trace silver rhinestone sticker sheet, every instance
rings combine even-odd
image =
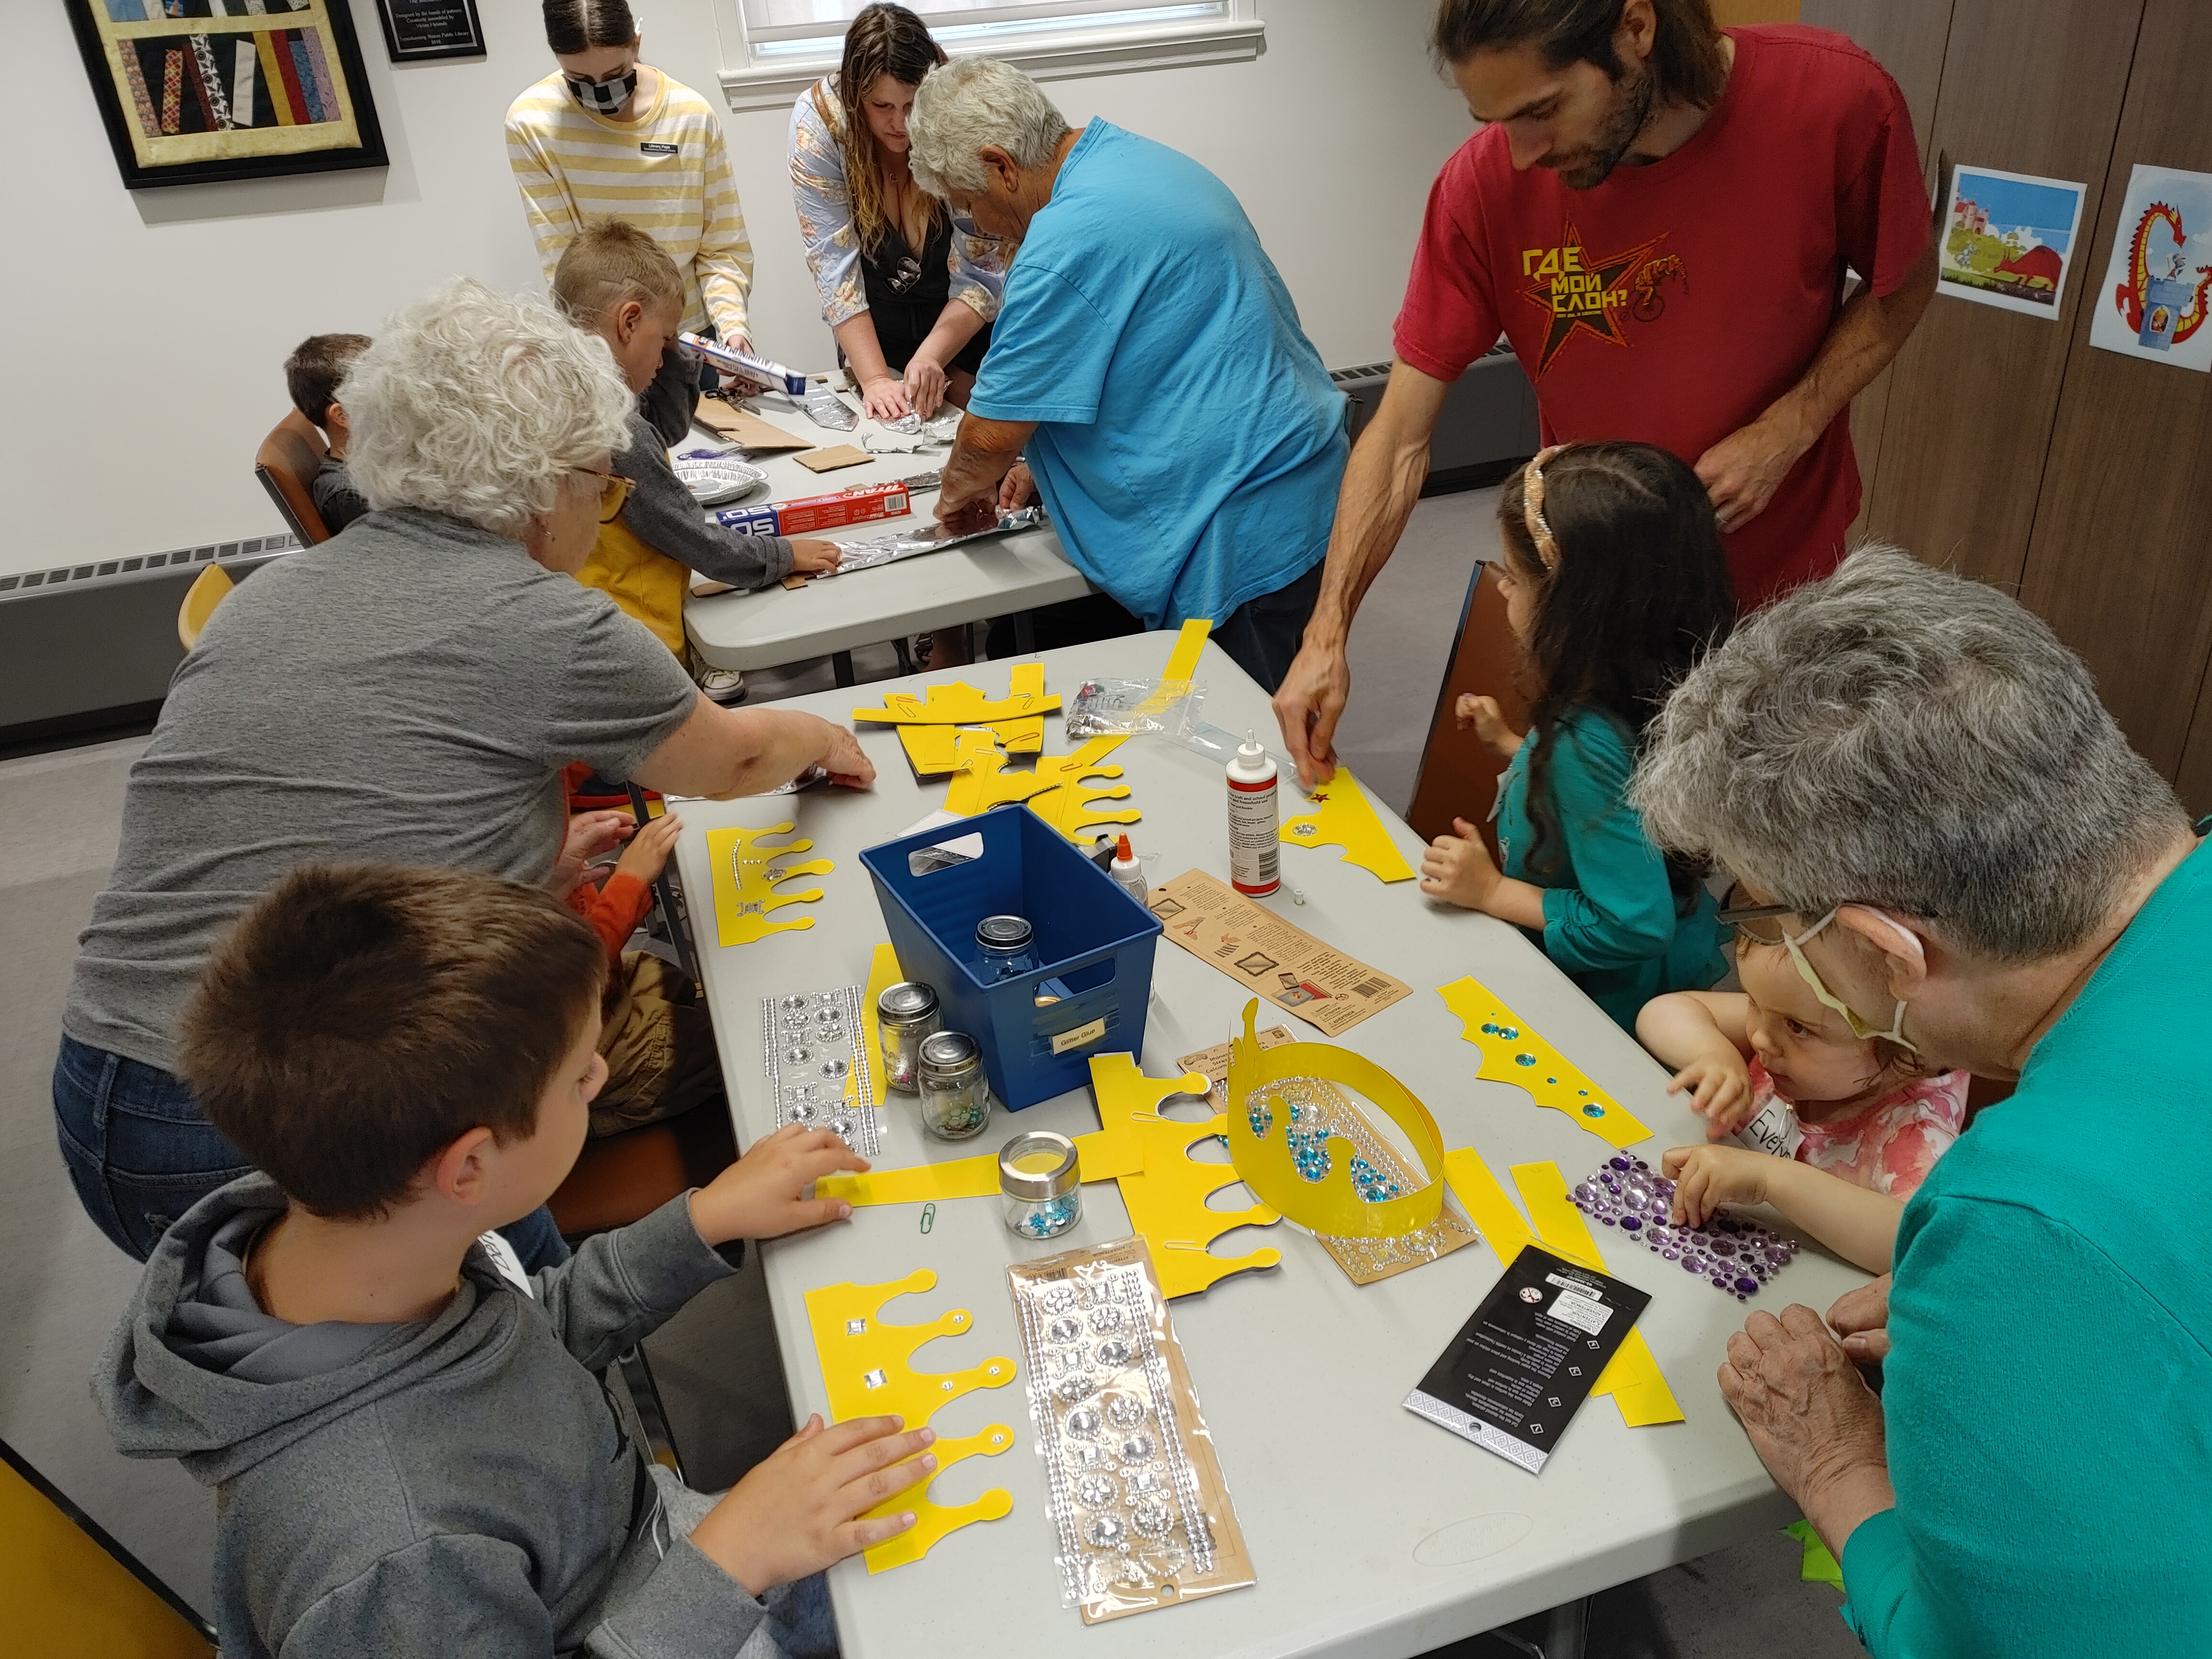
[[[1010,1269],[1009,1277],[1022,1328],[1032,1413],[1046,1469],[1065,1595],[1091,1623],[1252,1583],[1241,1539],[1140,1241],[1130,1240]]]
[[[762,1029],[765,1069],[777,1127],[795,1123],[834,1130],[857,1154],[872,1158],[881,1151],[873,1061],[861,1012],[862,987],[849,984],[830,990],[763,999]]]

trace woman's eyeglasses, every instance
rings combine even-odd
[[[1731,888],[1716,918],[1723,929],[1730,935],[1739,935],[1758,943],[1779,947],[1786,945],[1786,935],[1778,918],[1793,914],[1790,906],[1775,904],[1759,905],[1744,902],[1741,888]]]
[[[603,524],[611,523],[618,515],[634,488],[631,478],[616,473],[572,466],[568,471],[580,476],[599,479],[599,521]]]

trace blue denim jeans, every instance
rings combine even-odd
[[[62,1040],[52,1082],[58,1142],[74,1187],[88,1214],[116,1245],[143,1262],[170,1224],[202,1198],[252,1170],[252,1163],[205,1120],[182,1080],[162,1070],[65,1037]],[[528,1271],[556,1266],[570,1254],[544,1207],[502,1230]]]
[[[1304,630],[1316,604],[1324,564],[1318,562],[1304,574],[1277,591],[1257,597],[1237,607],[1212,633],[1211,638],[1269,695],[1277,690],[1302,645]]]

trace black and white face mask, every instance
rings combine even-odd
[[[586,110],[604,115],[612,116],[628,102],[635,91],[640,78],[635,63],[628,70],[605,81],[595,82],[580,76],[567,76],[563,77],[573,95]]]

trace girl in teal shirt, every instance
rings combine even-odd
[[[1669,860],[1651,844],[1625,797],[1644,726],[1674,681],[1730,628],[1733,597],[1710,499],[1691,468],[1666,451],[1634,442],[1552,446],[1508,479],[1500,498],[1501,582],[1531,702],[1531,728],[1523,735],[1508,729],[1492,698],[1462,696],[1457,720],[1511,763],[1501,781],[1495,816],[1503,864],[1493,862],[1475,827],[1462,817],[1425,854],[1420,887],[1429,895],[1518,924],[1536,936],[1547,956],[1626,1030],[1644,1001],[1665,992],[1711,986],[1726,973],[1715,906],[1697,866]]]

